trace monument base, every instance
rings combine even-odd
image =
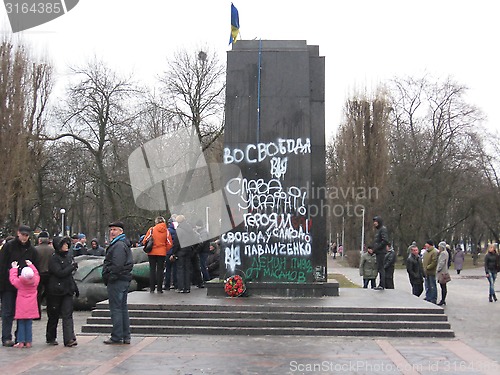
[[[250,297],[254,296],[259,297],[314,297],[335,296],[339,296],[339,284],[336,280],[332,280],[329,282],[300,283],[272,283],[250,282],[245,283],[247,290],[245,294]],[[228,297],[224,290],[224,282],[208,282],[206,285],[208,297]]]

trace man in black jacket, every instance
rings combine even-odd
[[[423,269],[422,262],[419,256],[419,248],[415,245],[410,246],[410,254],[406,262],[407,270],[409,278],[410,283],[412,286],[412,294],[419,297],[423,291],[423,284],[424,274]]]
[[[174,240],[174,248],[172,257],[176,258],[177,266],[178,292],[181,293],[190,293],[192,274],[191,258],[201,240],[199,236],[188,223],[183,215],[177,215],[176,219],[178,223],[176,230],[177,236]]]
[[[13,285],[9,282],[9,270],[13,261],[17,261],[19,265],[19,273],[26,265],[26,260],[30,260],[38,270],[38,259],[36,251],[29,239],[31,232],[31,228],[25,225],[20,225],[17,232],[17,237],[10,241],[4,244],[0,253],[0,292],[2,311],[2,346],[12,347],[15,343],[12,339],[12,328],[15,312],[17,291]]]
[[[130,344],[131,333],[127,301],[129,285],[132,279],[133,258],[129,242],[124,233],[124,223],[117,221],[109,224],[110,238],[110,243],[106,251],[106,255],[103,264],[102,278],[107,287],[112,325],[111,337],[103,342],[106,344]]]
[[[373,246],[374,252],[376,255],[377,264],[377,268],[379,276],[379,285],[373,289],[378,290],[385,290],[385,274],[384,263],[387,245],[389,245],[389,241],[387,228],[383,224],[382,218],[379,216],[375,216],[373,219],[373,223],[376,230]]]

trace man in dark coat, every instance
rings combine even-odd
[[[31,228],[25,225],[20,225],[17,232],[17,237],[4,244],[0,253],[0,289],[2,325],[2,346],[12,347],[15,343],[12,339],[12,327],[14,319],[17,293],[16,288],[9,282],[9,272],[12,262],[17,261],[19,265],[19,272],[27,265],[25,260],[30,260],[38,270],[38,259],[36,251],[29,239],[31,232]]]
[[[373,289],[378,290],[385,290],[385,274],[384,263],[387,245],[389,245],[389,240],[387,228],[383,224],[382,218],[379,216],[375,216],[373,219],[373,224],[376,230],[373,246],[374,252],[376,254],[377,264],[377,268],[379,276],[379,285]]]
[[[110,243],[106,251],[106,255],[103,264],[102,278],[107,288],[112,325],[111,337],[103,342],[106,344],[130,344],[131,333],[127,301],[129,285],[132,279],[132,269],[134,264],[129,242],[124,233],[124,223],[117,221],[109,224],[110,232]]]
[[[188,223],[183,215],[178,215],[176,218],[178,225],[176,229],[177,236],[174,240],[174,248],[172,257],[176,258],[177,265],[178,293],[190,293],[192,272],[191,258],[201,240],[199,236]]]
[[[423,290],[423,286],[424,274],[423,269],[422,262],[419,256],[419,250],[417,244],[410,246],[410,254],[407,259],[406,264],[409,280],[412,287],[412,294],[418,297],[422,294]]]
[[[87,248],[87,255],[98,256],[105,256],[105,249],[99,245],[98,239],[97,238],[93,238],[91,242],[91,246],[88,250]]]
[[[37,252],[38,262],[39,260],[39,265],[38,269],[40,277],[40,282],[38,286],[38,294],[37,299],[39,312],[41,317],[41,308],[42,302],[46,296],[47,292],[47,285],[50,277],[49,272],[49,262],[55,250],[51,243],[49,235],[47,231],[42,231],[38,236],[38,244],[35,248]]]

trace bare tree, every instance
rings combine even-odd
[[[116,167],[117,162],[123,165],[123,160],[117,161],[116,147],[129,145],[130,126],[135,115],[129,108],[133,108],[134,98],[139,92],[130,79],[121,78],[103,63],[98,61],[93,61],[83,68],[73,68],[72,72],[77,82],[71,85],[68,89],[66,101],[61,109],[64,132],[51,139],[55,140],[67,137],[75,139],[91,158],[91,162],[85,172],[88,180],[94,180],[97,185],[88,187],[96,199],[98,237],[102,240],[106,224],[109,220],[120,217],[121,211],[114,188]],[[78,210],[80,221],[85,217],[83,200]],[[83,196],[89,192],[83,187],[81,192]],[[80,159],[84,162],[89,159]]]
[[[392,199],[388,203],[391,210],[391,220],[396,230],[396,237],[402,246],[407,246],[414,240],[422,242],[429,238],[453,240],[460,236],[456,231],[462,223],[473,216],[472,200],[475,194],[472,182],[481,180],[481,176],[477,172],[477,163],[481,146],[474,141],[482,119],[482,113],[475,107],[467,103],[464,98],[467,89],[450,78],[443,80],[432,80],[427,77],[416,79],[411,78],[397,79],[390,83],[392,102],[390,143],[391,151],[391,178],[389,184]]]
[[[210,147],[222,133],[224,122],[224,111],[225,69],[218,59],[217,54],[201,50],[193,54],[184,50],[178,52],[167,63],[168,69],[160,79],[164,100],[164,108],[172,115],[175,126],[193,127],[204,150]]]
[[[40,176],[44,171],[44,143],[39,141],[38,136],[44,129],[47,104],[52,86],[52,69],[49,64],[34,62],[31,58],[27,49],[21,45],[16,45],[5,39],[0,46],[0,163],[2,167],[2,174],[0,178],[0,195],[3,199],[0,209],[0,223],[12,228],[21,222],[26,222],[35,226],[41,221],[46,221],[42,214],[46,211],[40,193],[37,200],[37,188],[40,188]]]
[[[193,54],[184,50],[176,53],[172,59],[167,62],[168,69],[160,79],[163,98],[163,107],[173,120],[173,128],[180,127],[191,129],[193,136],[197,137],[204,153],[210,157],[216,157],[221,154],[213,148],[220,148],[220,137],[224,128],[224,114],[225,68],[219,61],[216,54],[201,50]],[[185,153],[192,156],[187,160],[189,167],[178,197],[178,201],[183,201],[190,185],[198,158],[195,153]],[[210,165],[207,166],[210,177],[209,183],[213,184],[213,180]],[[193,149],[193,145],[186,145],[187,150]]]
[[[374,99],[354,96],[346,102],[345,111],[345,119],[339,129],[333,144],[329,148],[327,155],[330,160],[326,163],[329,168],[328,175],[328,187],[334,219],[337,229],[344,225],[346,234],[344,249],[351,250],[360,249],[360,240],[362,208],[366,211],[367,215],[382,214],[383,202],[380,196],[387,185],[389,166],[389,157],[387,140],[390,108],[389,104],[384,93],[380,90]],[[366,218],[367,223],[372,222]]]

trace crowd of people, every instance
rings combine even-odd
[[[111,336],[103,343],[112,345],[130,344],[130,325],[127,302],[134,261],[131,249],[132,244],[124,232],[124,224],[120,221],[109,223],[109,243],[105,249],[100,246],[97,239],[93,239],[89,249],[86,243],[86,236],[82,233],[69,237],[56,237],[52,239],[46,231],[39,232],[36,247],[31,242],[32,229],[25,225],[19,225],[16,236],[6,239],[0,246],[0,288],[2,323],[2,345],[6,347],[27,348],[32,346],[32,321],[41,317],[43,300],[46,300],[47,320],[45,343],[58,346],[57,335],[58,324],[61,319],[63,342],[66,347],[78,346],[73,321],[73,297],[79,294],[78,288],[73,276],[79,266],[74,256],[89,255],[103,257],[102,279],[107,289],[112,325]],[[151,237],[154,244],[148,254],[150,272],[149,289],[151,293],[174,289],[181,293],[190,293],[192,285],[203,288],[207,281],[220,276],[220,252],[217,241],[211,243],[205,225],[199,220],[192,226],[183,215],[173,215],[167,220],[162,216],[157,217],[140,242],[144,246]],[[451,278],[449,270],[450,262],[454,262],[457,275],[462,271],[465,255],[460,247],[452,254],[449,244],[441,240],[436,248],[432,240],[428,240],[421,251],[415,242],[409,246],[406,267],[413,294],[418,297],[425,291],[425,300],[441,306],[446,305],[447,285]],[[373,221],[375,234],[373,243],[361,257],[359,271],[363,279],[363,287],[377,290],[394,289],[394,270],[397,256],[390,244],[387,230],[380,216],[374,216]],[[490,244],[484,259],[484,267],[489,286],[489,302],[496,302],[495,281],[500,268],[500,257],[497,244]],[[440,286],[441,297],[438,303],[438,282]],[[12,332],[15,319],[17,323],[14,337]]]
[[[451,278],[449,269],[452,262],[457,274],[460,275],[465,261],[465,251],[458,245],[453,253],[450,245],[443,241],[439,242],[436,249],[433,240],[428,240],[420,251],[415,241],[410,245],[405,263],[408,276],[412,289],[412,294],[419,297],[425,292],[424,300],[442,306],[446,305],[447,285]],[[373,245],[367,246],[366,250],[361,256],[359,268],[359,273],[363,280],[363,288],[370,286],[374,290],[394,289],[394,271],[396,260],[396,255],[389,242],[387,229],[384,225],[380,216],[375,216],[373,220],[375,232]],[[497,274],[500,270],[500,256],[497,243],[488,244],[488,248],[484,261],[485,272],[489,283],[489,302],[497,301],[495,290],[495,282]],[[440,288],[440,297],[438,303],[438,283]],[[380,280],[376,287],[377,276]]]
[[[28,348],[32,347],[32,320],[41,318],[41,309],[42,301],[46,299],[48,321],[46,329],[46,344],[57,345],[57,328],[59,320],[62,320],[64,346],[72,347],[77,345],[73,322],[73,296],[78,294],[78,289],[74,280],[73,275],[78,266],[71,255],[68,255],[71,244],[71,237],[56,237],[51,241],[47,232],[41,232],[38,237],[38,243],[35,247],[31,242],[30,237],[32,233],[31,228],[25,225],[19,225],[17,232],[17,236],[5,242],[0,251],[0,292],[2,308],[2,345],[7,347]],[[12,333],[14,320],[18,321],[14,337]]]
[[[50,238],[49,233],[42,231],[38,234],[36,246],[31,243],[32,229],[25,225],[19,225],[16,236],[8,237],[0,243],[0,289],[2,320],[2,345],[6,347],[27,348],[32,347],[32,321],[42,317],[42,304],[46,303],[47,323],[45,340],[48,345],[58,345],[57,336],[58,324],[61,319],[63,343],[67,348],[77,346],[73,320],[73,298],[80,294],[74,278],[78,265],[74,258],[85,254],[103,258],[102,279],[107,288],[112,324],[111,334],[104,344],[130,344],[130,326],[128,314],[127,299],[134,262],[131,249],[132,244],[124,232],[124,224],[118,220],[109,225],[109,243],[105,250],[99,243],[98,238],[93,238],[88,247],[86,235],[81,233],[72,236]],[[220,257],[217,242],[210,242],[207,231],[201,220],[191,226],[183,215],[174,215],[167,220],[159,216],[143,238],[142,245],[152,236],[153,246],[148,255],[150,274],[150,293],[161,293],[165,290],[175,289],[180,293],[189,293],[192,285],[203,288],[206,282],[219,276]],[[17,325],[13,336],[13,326],[16,319]]]
[[[150,269],[150,293],[162,293],[174,288],[178,293],[190,293],[192,285],[203,289],[206,282],[219,276],[220,258],[217,242],[211,242],[206,227],[200,219],[193,226],[187,221],[184,215],[173,215],[166,221],[162,216],[155,218],[155,225],[148,230],[140,242],[145,247],[151,236],[153,240],[153,248],[148,254]]]

